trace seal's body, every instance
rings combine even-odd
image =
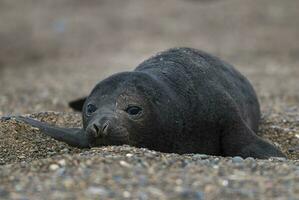
[[[115,74],[98,83],[88,97],[72,102],[71,106],[77,109],[83,108],[82,112],[83,118],[83,129],[78,130],[52,127],[46,124],[27,118],[20,117],[21,120],[43,129],[45,133],[72,145],[81,147],[120,144],[127,144],[139,147],[143,147],[164,152],[183,153],[203,153],[213,155],[265,158],[273,156],[285,156],[272,145],[258,137],[255,133],[258,129],[260,114],[259,104],[255,93],[248,80],[230,65],[211,55],[191,48],[174,48],[156,55],[140,64],[134,71]]]

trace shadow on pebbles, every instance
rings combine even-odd
[[[228,158],[198,154],[182,155],[161,153],[145,149],[126,146],[111,146],[88,149],[76,149],[44,135],[37,129],[13,120],[0,121],[0,198],[7,199],[112,199],[235,199],[299,199],[299,155],[297,147],[299,138],[299,111],[295,108],[287,110],[283,113],[272,114],[264,119],[259,134],[281,148],[288,155],[288,159],[273,158],[268,160],[260,160],[251,158],[243,159],[239,157]],[[47,112],[34,114],[30,116],[56,125],[74,127],[82,126],[80,114]]]

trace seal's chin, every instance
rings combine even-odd
[[[106,143],[110,145],[120,145],[129,144],[129,138],[127,133],[125,132],[117,132],[115,133],[111,133],[105,137],[103,138]]]
[[[118,145],[116,146],[120,145],[129,144],[129,140],[126,138],[95,138],[91,140],[89,140],[89,146],[92,147],[108,146],[113,145]]]
[[[89,135],[87,135],[87,139],[89,147],[92,148],[90,147],[95,147],[99,145],[97,145],[98,141],[97,143],[97,138],[93,136]]]
[[[92,135],[87,135],[89,147],[95,147],[111,145],[120,145],[129,144],[129,138],[127,134],[123,135],[124,134],[117,134],[113,135],[108,135],[104,137],[96,137]]]

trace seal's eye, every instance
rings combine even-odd
[[[125,111],[130,115],[135,115],[139,114],[142,110],[143,109],[137,106],[129,106]]]
[[[87,111],[86,109],[87,114],[91,114],[95,112],[97,109],[97,107],[96,106],[92,104],[88,104],[87,107]]]

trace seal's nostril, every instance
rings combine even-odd
[[[107,135],[107,132],[109,124],[107,121],[106,124],[105,122],[102,128],[102,131],[104,135]]]
[[[97,125],[95,124],[93,124],[95,130],[97,134],[99,133],[99,129]]]

